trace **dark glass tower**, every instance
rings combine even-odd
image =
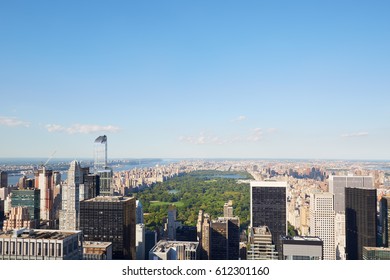
[[[346,225],[346,252],[348,260],[363,260],[363,247],[376,247],[377,220],[376,215],[376,206],[377,198],[376,189],[350,188],[345,188]]]
[[[381,198],[380,205],[380,214],[381,234],[380,232],[381,238],[381,247],[389,247],[389,237],[390,229],[389,225],[390,211],[390,196],[385,196]]]
[[[287,184],[286,182],[266,181],[255,181],[251,183],[251,227],[258,227],[267,226],[272,234],[272,239],[278,253],[281,257],[281,236],[287,235],[286,208],[286,192]]]
[[[40,190],[36,189],[34,190],[14,190],[12,193],[12,201],[11,203],[12,207],[16,207],[20,206],[23,207],[27,207],[29,212],[30,220],[34,220],[35,224],[34,227],[38,227],[39,226],[40,216]]]
[[[219,218],[218,220],[212,221],[211,225],[210,240],[210,259],[215,260],[238,260],[240,256],[239,251],[240,234],[239,227],[239,218]]]
[[[85,241],[97,241],[112,242],[113,246],[113,259],[128,259],[135,260],[136,258],[135,244],[136,226],[136,198],[112,196],[114,197],[98,197],[80,202],[80,228],[83,232]]]

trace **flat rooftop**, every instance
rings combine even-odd
[[[195,251],[197,248],[199,244],[199,242],[195,242],[179,241],[166,241],[160,240],[155,246],[152,250],[157,253],[162,253],[166,252],[172,248],[176,248],[178,246],[185,246],[186,250],[190,250]]]
[[[283,181],[251,181],[250,184],[251,187],[276,187],[287,188],[287,182]]]
[[[84,241],[83,243],[83,247],[86,248],[98,248],[105,249],[112,245],[112,242],[107,242],[91,241]]]
[[[100,196],[90,199],[84,201],[87,202],[121,202],[128,201],[136,198],[132,197],[129,197],[117,196]]]
[[[0,234],[0,238],[9,238],[30,239],[42,239],[59,240],[63,240],[68,237],[81,233],[81,231],[71,231],[49,230],[30,230],[25,230],[13,231],[3,232]]]

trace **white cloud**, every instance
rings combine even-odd
[[[247,137],[247,140],[251,142],[258,142],[262,140],[263,138],[263,132],[261,128],[257,128],[253,129],[250,135],[250,136]]]
[[[18,119],[14,117],[1,117],[0,115],[0,125],[11,127],[15,127],[20,126],[29,127],[30,123],[28,122],[23,121]]]
[[[65,132],[69,134],[74,134],[81,133],[79,134],[101,133],[106,132],[115,133],[120,131],[120,128],[115,126],[110,125],[104,126],[98,125],[78,124],[74,124],[69,127],[65,127],[57,124],[49,124],[45,126],[48,131],[51,132]]]
[[[358,132],[356,133],[350,133],[342,134],[341,137],[346,138],[364,137],[369,135],[369,133],[367,132]]]
[[[220,145],[236,143],[242,143],[259,142],[263,140],[266,133],[260,128],[255,128],[245,135],[236,135],[238,134],[223,137],[203,132],[199,133],[199,135],[191,136],[180,136],[179,139],[180,142],[198,145],[205,145],[209,144]],[[269,130],[265,130],[270,134]],[[276,130],[271,130],[274,131]]]
[[[243,115],[241,115],[236,118],[231,121],[233,122],[241,122],[247,119],[247,117]]]

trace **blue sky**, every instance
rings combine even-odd
[[[130,1],[4,1],[0,2],[0,157],[49,157],[55,150],[57,157],[92,157],[93,139],[102,134],[109,135],[109,157],[212,157],[390,159],[390,32],[390,1]]]

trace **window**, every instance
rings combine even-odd
[[[40,256],[42,255],[42,244],[41,243],[37,243],[37,255]]]
[[[4,242],[0,241],[0,254],[4,253],[3,252],[3,247],[2,249],[3,243]]]
[[[48,256],[48,243],[44,243],[44,256]]]
[[[62,252],[61,251],[61,244],[57,244],[57,256],[60,257],[61,257]]]
[[[24,243],[24,255],[28,255],[28,250],[29,252],[28,247],[28,243]]]
[[[50,256],[55,256],[55,248],[54,245],[56,244],[50,244]]]
[[[35,243],[30,243],[31,255],[34,256],[35,256]]]

